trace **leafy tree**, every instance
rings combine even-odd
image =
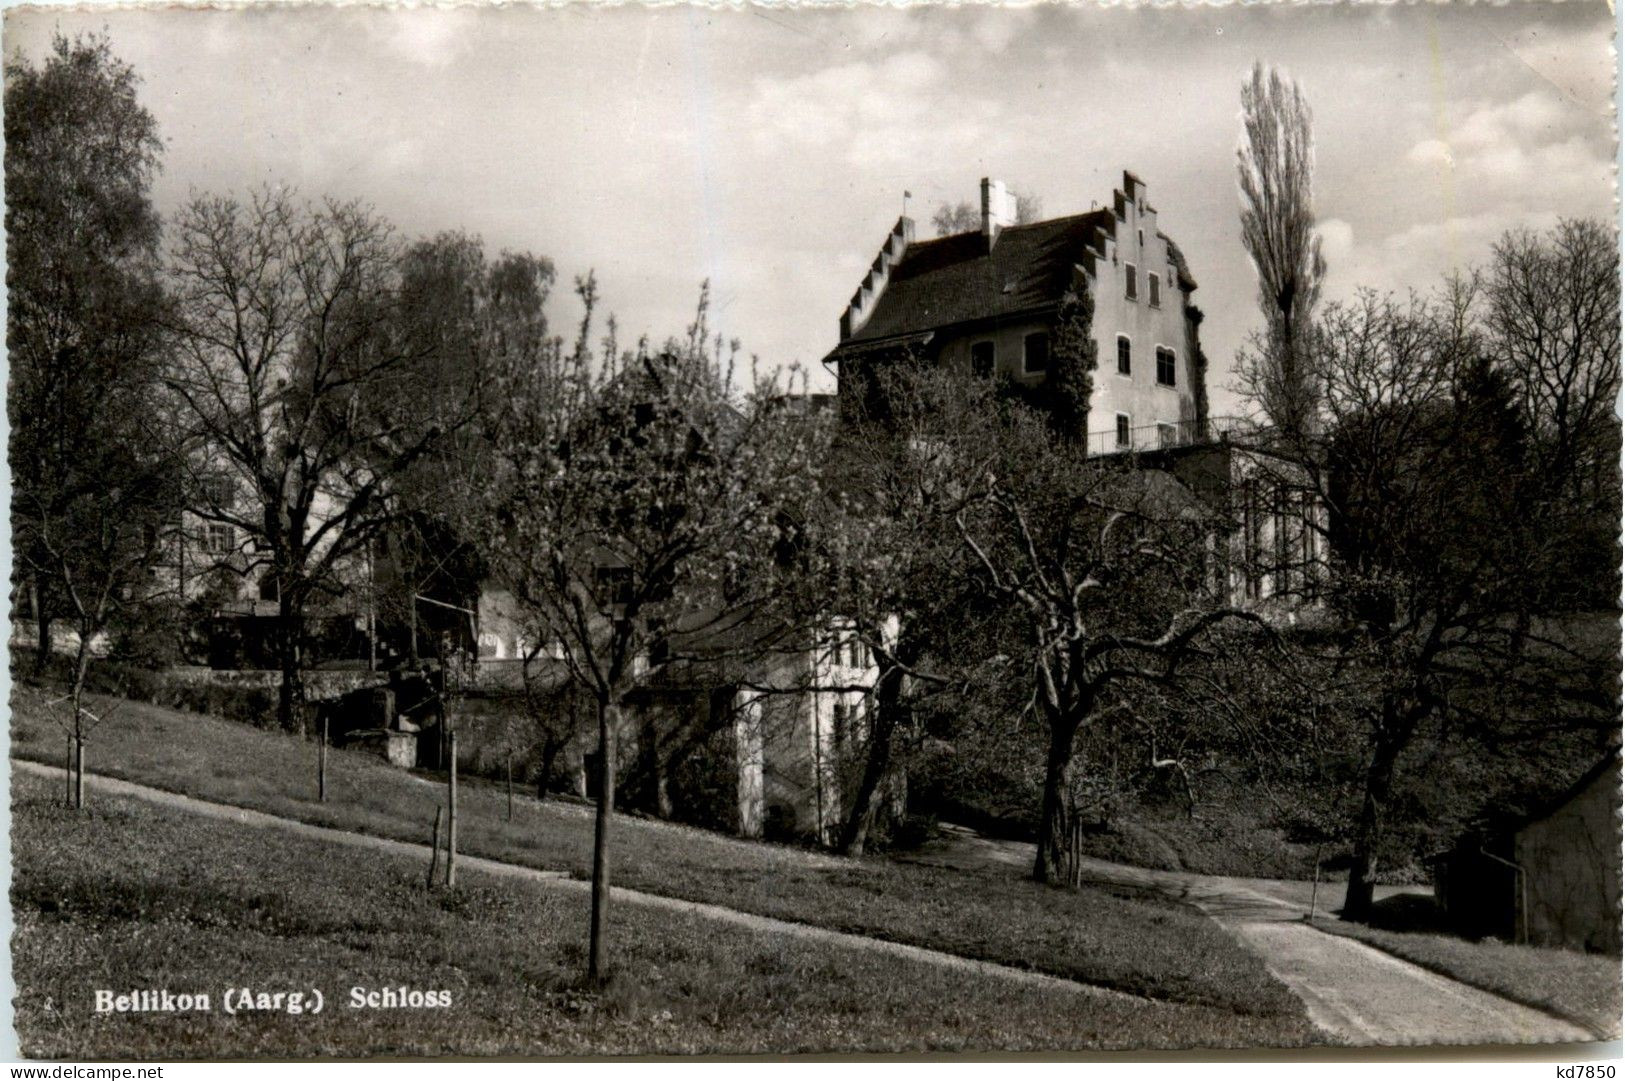
[[[392,333],[415,360],[413,380],[383,380],[370,387],[362,407],[395,415],[406,425],[428,430],[444,415],[458,415],[467,402],[484,413],[478,381],[488,372],[536,363],[555,346],[544,310],[555,277],[551,262],[537,255],[507,252],[489,260],[479,239],[459,233],[446,233],[408,245],[398,256],[399,280],[390,317]],[[448,429],[421,456],[395,471],[385,495],[391,586],[378,600],[389,630],[416,666],[421,643],[438,644],[437,628],[468,625],[461,614],[417,600],[422,595],[468,610],[475,607],[487,568],[471,526],[478,520],[476,501],[480,485],[493,467],[493,451],[479,422]],[[392,446],[379,447],[387,468]]]
[[[595,287],[591,278],[577,284],[587,310],[574,352],[559,351],[541,364],[508,368],[492,381],[501,407],[490,430],[499,461],[485,489],[494,566],[510,585],[523,620],[559,650],[571,679],[597,712],[599,775],[588,979],[599,980],[608,975],[609,833],[625,707],[648,673],[655,646],[680,634],[693,638],[739,626],[755,616],[772,576],[768,571],[794,504],[815,494],[817,457],[796,413],[779,407],[779,395],[764,384],[738,398],[730,384],[731,363],[708,340],[705,297],[687,336],[655,350],[642,343],[628,355],[595,357],[589,343]]]
[[[965,386],[965,380],[907,359],[862,373],[867,393],[852,396],[830,455],[825,494],[807,524],[808,552],[796,569],[801,620],[812,625],[838,615],[873,659],[878,672],[872,688],[840,688],[866,691],[870,699],[869,724],[836,846],[844,854],[861,856],[901,761],[902,740],[919,732],[912,721],[922,699],[950,682],[929,663],[943,658],[966,613],[967,587],[962,551],[950,528],[962,487],[945,481],[951,472],[945,461],[966,451],[956,442],[962,433],[976,430],[977,409],[991,404],[985,385]]]
[[[101,38],[58,38],[41,66],[16,58],[6,68],[5,110],[8,262],[9,454],[13,486],[12,521],[16,574],[31,586],[41,660],[50,653],[52,616],[69,618],[78,637],[68,695],[72,733],[81,764],[85,718],[82,697],[94,644],[122,608],[145,602],[150,592],[147,576],[176,505],[169,467],[148,428],[157,412],[158,343],[154,319],[163,303],[154,271],[159,222],[147,196],[160,149],[155,122],[136,97],[137,78]]]
[[[1308,104],[1296,82],[1258,62],[1242,92],[1243,140],[1236,153],[1243,242],[1258,274],[1260,306],[1266,320],[1265,347],[1251,354],[1242,376],[1254,389],[1254,395],[1276,427],[1289,431],[1312,417],[1313,383],[1307,372],[1306,334],[1325,270],[1312,205],[1313,157],[1312,118]]]

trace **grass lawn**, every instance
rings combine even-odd
[[[1621,958],[1561,949],[1514,945],[1493,940],[1471,941],[1447,934],[1389,930],[1332,920],[1315,921],[1320,929],[1358,940],[1427,969],[1515,1001],[1551,1012],[1592,1031],[1600,1039],[1616,1039],[1621,1033]]]
[[[617,816],[611,840],[615,884],[1038,970],[1176,1003],[1208,1006],[1234,1014],[1238,1041],[1289,1046],[1315,1037],[1301,1004],[1255,957],[1205,916],[1180,903],[1126,889],[1043,887],[1008,876],[897,864],[883,859],[845,860],[789,847],[760,844],[631,816]],[[329,803],[315,802],[315,745],[229,722],[128,702],[99,730],[86,758],[90,769],[203,798],[380,836],[427,841],[443,786],[388,766],[372,756],[339,752],[329,755]],[[459,841],[464,851],[526,865],[587,874],[592,834],[590,808],[576,804],[519,799],[512,823],[505,822],[501,789],[470,784],[459,804]],[[13,711],[13,756],[60,763],[59,730],[22,702]]]
[[[1238,1017],[1229,1009],[1145,1001],[1027,986],[839,946],[720,925],[701,917],[620,906],[612,952],[616,978],[600,993],[581,988],[586,916],[579,888],[493,878],[468,869],[456,891],[425,892],[420,862],[161,808],[139,800],[103,795],[79,814],[61,807],[59,785],[14,773],[13,814],[15,1024],[25,1056],[80,1059],[354,1056],[754,1053],[1161,1048],[1276,1043],[1306,1034],[1282,1018]],[[98,989],[124,994],[140,989],[210,995],[211,1013],[96,1013]],[[226,989],[269,992],[321,989],[323,1012],[224,1012]],[[449,1008],[354,1009],[349,988],[402,988],[451,992]]]

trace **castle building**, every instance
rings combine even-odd
[[[1092,334],[1098,350],[1088,420],[1088,452],[1098,454],[1179,446],[1208,439],[1204,363],[1197,332],[1203,315],[1191,300],[1197,285],[1177,244],[1161,230],[1144,183],[1127,171],[1108,208],[1018,225],[1013,194],[997,179],[981,181],[981,230],[918,241],[912,218],[900,217],[840,318],[840,342],[824,361],[837,369],[843,390],[863,365],[905,352],[982,377],[1007,379],[1029,386],[1042,384],[1053,371],[1052,344],[1065,297],[1087,291],[1094,304]]]

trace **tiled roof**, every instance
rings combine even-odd
[[[1085,252],[1096,229],[1115,231],[1115,219],[1108,210],[1101,210],[1001,230],[990,253],[980,230],[909,245],[890,277],[867,322],[848,340],[850,344],[922,332],[970,320],[995,319],[1055,304],[1071,284],[1074,266],[1085,263]]]

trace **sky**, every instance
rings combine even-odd
[[[772,367],[799,363],[820,390],[834,385],[818,362],[837,343],[839,315],[905,204],[925,237],[942,202],[975,201],[984,175],[1040,197],[1045,217],[1106,205],[1125,168],[1145,180],[1162,228],[1183,247],[1197,281],[1215,414],[1244,411],[1229,388],[1234,354],[1259,323],[1254,273],[1240,241],[1235,173],[1240,87],[1255,59],[1279,67],[1299,82],[1315,114],[1315,205],[1328,268],[1326,299],[1376,290],[1432,289],[1449,269],[1482,263],[1504,230],[1549,228],[1560,217],[1616,218],[1613,17],[1602,2],[1506,4],[1160,6],[613,8],[52,8],[7,10],[3,42],[7,57],[41,58],[53,33],[106,32],[115,53],[135,67],[166,147],[153,198],[168,217],[193,193],[244,193],[263,183],[367,202],[408,237],[458,229],[482,236],[488,251],[527,250],[552,258],[561,275],[551,317],[566,334],[579,316],[568,283],[591,269],[624,337],[678,335],[691,320],[701,281],[711,280],[714,326]]]

